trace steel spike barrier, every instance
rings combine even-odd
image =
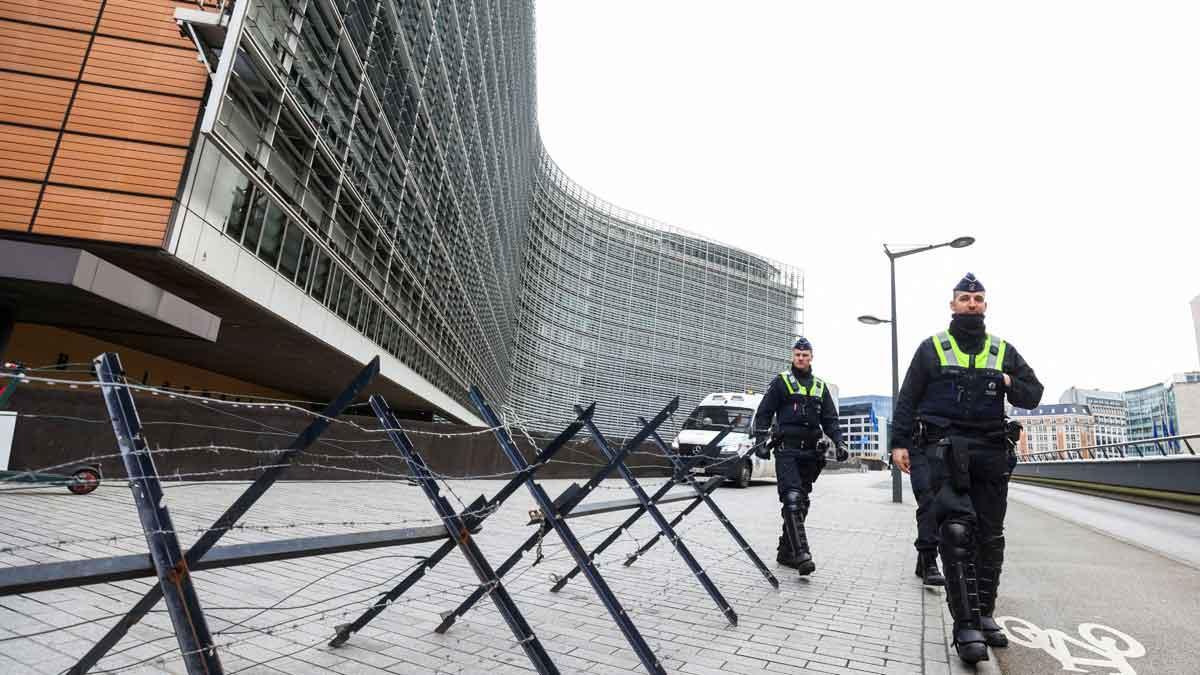
[[[712,498],[707,490],[688,471],[683,474],[687,482],[697,494],[697,501],[687,507],[679,516],[685,516],[698,506],[699,501],[703,501],[722,524],[741,550],[745,552],[755,566],[772,587],[779,588],[779,581]],[[668,446],[656,431],[650,435],[651,440],[666,454],[679,471],[686,469],[676,455],[672,454]],[[657,536],[629,557],[624,564],[628,566],[653,545]],[[711,441],[709,446],[719,442],[724,433]],[[643,425],[648,424],[644,418],[638,417],[639,422]],[[710,449],[707,445],[704,450],[706,454]]]
[[[157,587],[165,601],[187,672],[191,675],[220,675],[223,670],[192,581],[188,563],[181,550],[168,509],[149,446],[143,434],[142,425],[130,391],[126,386],[119,357],[114,353],[103,353],[94,361],[103,396],[113,425],[135,503],[159,583]]]
[[[532,463],[520,471],[490,500],[480,497],[471,504],[464,519],[469,529],[474,530],[510,496],[534,476],[536,470],[551,460],[556,453],[582,429],[585,419],[590,418],[594,410],[594,405],[585,410],[544,449],[539,452]],[[349,637],[360,630],[406,592],[455,548],[456,543],[452,540],[445,543],[428,556],[417,568],[377,601],[353,622],[337,626],[335,636],[328,644],[332,647],[338,647],[348,641]],[[435,630],[442,634],[453,622],[454,618],[463,614],[484,594],[483,587],[477,587],[468,600],[455,610],[444,615],[442,624]],[[497,569],[497,576],[502,577],[515,561],[507,561]]]
[[[736,613],[675,531],[672,526],[653,503],[629,468],[621,461],[617,469],[665,537],[673,544],[674,548],[731,625],[736,626],[739,621]],[[602,453],[609,457],[613,456],[614,451],[596,425],[590,419],[585,425]],[[672,403],[677,406],[678,396]]]
[[[312,444],[367,386],[379,371],[380,361],[376,356],[362,369],[350,383],[292,442],[287,449],[270,459],[271,468],[265,470],[188,551],[185,557],[187,565],[195,565],[279,478],[293,458]],[[125,634],[147,614],[162,597],[162,590],[157,585],[148,590],[138,602],[73,666],[66,671],[70,675],[81,675],[87,672],[123,638]]]
[[[586,553],[565,520],[560,516],[559,507],[536,481],[530,481],[526,483],[545,518],[575,561],[583,570],[585,576],[647,671],[656,675],[665,675],[666,671],[600,573],[588,558]],[[473,386],[468,394],[487,425],[491,428],[503,452],[519,472],[529,465],[497,415],[487,403],[478,389]],[[667,417],[661,414],[656,419],[658,425]],[[590,425],[590,418],[584,425]],[[582,412],[582,408],[578,408],[577,413]]]
[[[376,395],[370,398],[370,404],[390,440],[402,455],[440,518],[447,532],[467,560],[499,611],[525,653],[539,673],[557,675],[558,670],[474,540],[464,519],[439,492],[438,486],[423,458],[413,445],[383,398]]]

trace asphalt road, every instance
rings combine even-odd
[[[1007,551],[996,616],[1007,627],[1012,643],[1007,650],[995,650],[1002,671],[1009,674],[1080,673],[1162,674],[1167,675],[1200,673],[1200,516],[1181,513],[1068,492],[1013,483],[1006,525]]]

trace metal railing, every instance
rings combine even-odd
[[[1132,440],[1120,443],[1096,445],[1070,449],[1059,449],[1034,453],[1018,454],[1018,462],[1023,463],[1056,461],[1080,461],[1154,457],[1180,455],[1197,455],[1191,441],[1200,440],[1200,434],[1189,434],[1145,439]]]

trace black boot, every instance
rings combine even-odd
[[[994,611],[1003,559],[1005,540],[1001,535],[981,543],[979,550],[979,592],[980,626],[987,644],[992,647],[1001,648],[1008,646],[1008,638],[993,618]]]
[[[948,521],[941,527],[941,552],[945,578],[946,597],[949,609],[954,620],[953,644],[960,659],[971,664],[988,660],[987,646],[984,634],[980,631],[979,612],[979,592],[974,559],[976,553],[970,525],[956,521]]]
[[[805,576],[810,574],[816,570],[815,562],[813,561],[807,540],[806,532],[804,526],[803,519],[796,524],[798,537],[796,558],[797,562],[796,568],[800,576]]]
[[[784,538],[793,557],[794,565],[788,565],[796,568],[799,575],[803,576],[813,573],[816,568],[811,556],[804,527],[804,520],[807,510],[807,504],[800,492],[790,492],[785,494],[785,505],[782,510]],[[783,550],[781,546],[781,558]]]
[[[798,567],[800,561],[797,558],[795,552],[788,541],[787,536],[780,536],[777,552],[777,563],[784,566],[794,568]],[[784,527],[786,531],[786,523]]]
[[[922,578],[924,586],[945,586],[945,579],[937,566],[937,557],[936,553],[919,552],[915,569],[915,575]]]

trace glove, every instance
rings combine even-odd
[[[849,458],[849,454],[846,442],[842,442],[837,445],[835,456],[837,462],[846,462]]]
[[[769,436],[766,434],[759,434],[755,436],[755,443],[754,454],[761,459],[769,459],[770,455]]]

